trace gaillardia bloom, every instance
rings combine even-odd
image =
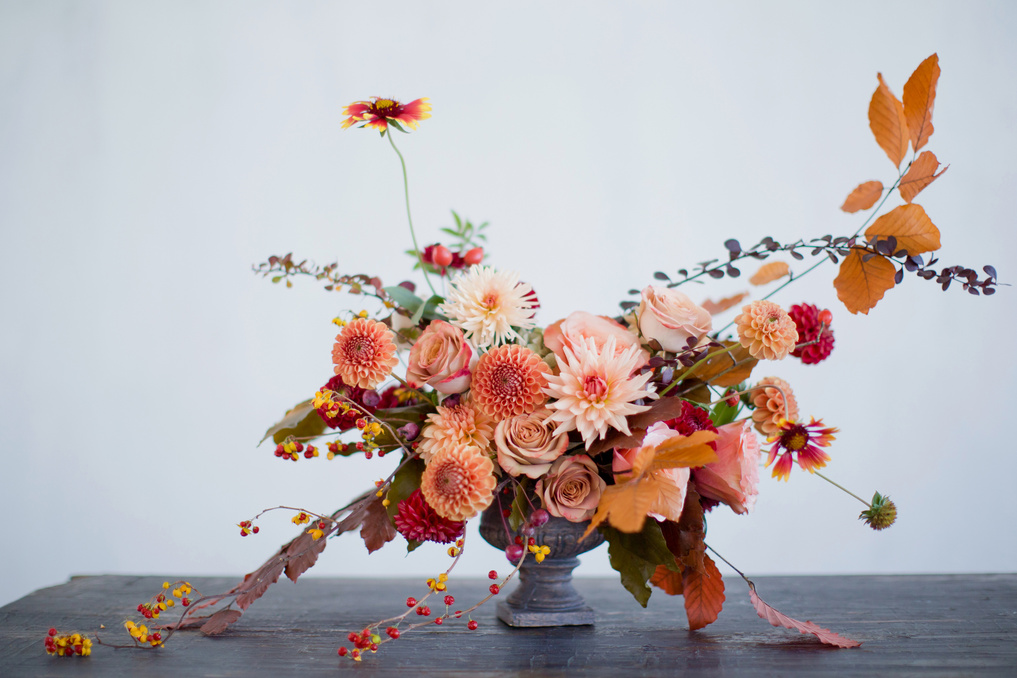
[[[494,473],[494,464],[489,456],[477,447],[465,444],[439,449],[430,459],[421,477],[421,491],[426,501],[441,516],[451,521],[465,521],[487,508],[493,502],[493,492],[497,483]]]
[[[757,300],[743,307],[742,312],[735,320],[739,342],[755,359],[782,360],[795,348],[799,338],[795,323],[787,312],[775,303],[764,300]]]
[[[547,375],[548,385],[544,392],[556,399],[548,405],[555,410],[549,420],[559,423],[554,435],[572,430],[578,430],[588,450],[596,438],[606,436],[609,427],[630,434],[626,416],[649,410],[649,406],[632,404],[637,400],[656,396],[644,388],[653,373],[633,374],[643,363],[640,346],[634,345],[621,353],[616,352],[616,338],[610,335],[600,351],[592,338],[583,338],[564,348],[565,360],[559,361],[560,375]]]
[[[479,408],[496,421],[533,412],[547,400],[544,389],[547,384],[546,376],[551,370],[535,352],[523,346],[512,344],[494,348],[482,356],[478,362],[472,379],[471,396]]]
[[[394,340],[394,335],[385,324],[372,319],[358,318],[345,326],[337,337],[332,352],[335,374],[340,375],[346,384],[372,390],[388,377],[398,362]]]
[[[371,97],[371,101],[357,101],[345,107],[343,114],[349,116],[342,122],[342,128],[347,128],[359,122],[363,122],[365,127],[372,127],[382,132],[386,130],[390,121],[394,121],[416,129],[420,120],[430,118],[431,106],[426,98],[417,99],[404,105],[397,100],[378,97]]]
[[[432,455],[441,449],[462,444],[469,444],[486,451],[494,435],[494,422],[486,415],[472,404],[470,398],[465,398],[454,404],[436,407],[436,412],[428,415],[427,422],[421,432],[419,451],[421,457],[425,462],[429,461]]]
[[[794,462],[811,473],[825,466],[830,459],[829,455],[819,448],[829,446],[835,438],[833,434],[839,431],[835,428],[824,428],[821,420],[811,419],[809,425],[791,421],[784,421],[779,430],[766,441],[772,444],[766,463],[767,467],[777,459],[772,472],[772,476],[785,481],[789,476]]]
[[[777,377],[765,377],[757,385],[752,394],[752,402],[755,409],[752,414],[752,419],[757,430],[762,434],[768,436],[774,434],[784,420],[797,420],[799,412],[797,402],[789,383]]]
[[[529,329],[535,326],[533,319],[537,302],[530,284],[519,282],[517,273],[506,271],[497,271],[491,267],[475,265],[453,278],[446,302],[439,307],[440,311],[449,317],[451,323],[463,329],[467,337],[476,346],[482,348],[520,338],[514,328]]]

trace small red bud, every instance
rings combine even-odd
[[[527,542],[528,546],[532,546],[536,545],[536,541],[535,538],[531,537],[530,537]]]
[[[189,606],[191,602],[189,598],[183,598],[182,601],[181,600],[183,606]]]
[[[416,599],[412,597],[408,597],[406,601],[407,608],[408,607],[413,607],[417,604],[417,600]]]
[[[378,648],[378,645],[375,643],[371,643],[369,649],[376,652]]]
[[[393,639],[398,639],[400,635],[399,629],[394,627],[388,627],[386,630],[387,635],[388,635]]]
[[[519,544],[511,544],[505,550],[506,558],[512,563],[517,563],[523,555],[525,549]]]
[[[450,250],[443,245],[437,245],[432,252],[432,260],[435,265],[441,267],[449,266],[453,260],[453,256]]]
[[[489,579],[493,580],[498,578],[498,574],[496,570],[490,570],[488,574]]]
[[[820,311],[817,317],[819,321],[829,327],[832,322],[832,313],[829,309],[825,309]]]
[[[57,635],[57,630],[54,628],[50,628],[48,631],[48,635],[52,637],[53,636]]]
[[[446,595],[444,599],[444,602],[446,606],[450,606],[454,604],[455,600],[453,596],[451,595]]]
[[[257,534],[260,530],[261,529],[257,526],[255,526],[250,530],[255,534]]]
[[[356,643],[358,641],[359,637],[356,633],[352,632],[350,632],[347,637],[348,641],[352,643]]]
[[[468,630],[475,630],[478,628],[478,624],[479,623],[474,620],[470,620],[467,625]]]
[[[442,625],[443,623],[443,618],[439,617],[435,619],[434,622],[437,625]]]
[[[346,656],[347,653],[348,655],[348,651],[346,647],[339,647],[337,652],[338,656],[342,657]]]
[[[480,264],[483,260],[484,252],[482,247],[477,247],[467,251],[463,256],[463,259],[467,265],[473,265]]]
[[[498,595],[500,591],[500,587],[496,584],[492,584],[489,588],[490,591],[492,595]]]

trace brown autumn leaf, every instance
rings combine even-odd
[[[602,452],[618,447],[627,449],[641,446],[646,429],[657,422],[676,418],[681,416],[682,408],[682,399],[674,397],[661,397],[650,404],[650,409],[626,418],[630,431],[629,435],[612,428],[603,439],[596,440],[586,452],[589,456],[594,456]]]
[[[705,552],[705,529],[704,512],[699,494],[694,487],[694,483],[690,483],[687,490],[685,503],[679,521],[664,521],[660,526],[667,546],[683,569],[692,569],[703,572]]]
[[[396,530],[380,497],[375,497],[367,506],[360,533],[369,553],[376,551],[395,538]]]
[[[715,563],[709,557],[704,555],[704,571],[686,570],[684,574],[683,585],[685,607],[691,631],[703,628],[717,619],[725,601],[724,586],[721,574]]]
[[[899,206],[890,212],[879,217],[864,233],[868,239],[875,237],[882,239],[892,236],[896,239],[898,247],[906,250],[912,256],[936,250],[941,247],[939,231],[920,205],[912,203]]]
[[[216,635],[223,632],[228,626],[238,620],[242,615],[241,610],[229,609],[223,609],[211,615],[205,623],[201,626],[200,630],[204,635],[209,636]]]
[[[877,76],[879,84],[871,99],[868,114],[870,127],[879,145],[893,163],[898,168],[907,152],[910,135],[902,104],[893,94],[885,83],[880,72]]]
[[[716,315],[737,305],[748,296],[748,292],[747,291],[723,298],[716,302],[709,300],[704,301],[700,306],[711,315]]]
[[[658,565],[654,573],[650,579],[650,584],[659,588],[669,595],[681,595],[683,592],[683,577],[681,573],[672,571],[665,565]]]
[[[789,266],[786,262],[776,261],[762,265],[757,271],[749,280],[750,284],[760,286],[779,279],[787,275],[790,271]]]
[[[893,287],[896,270],[893,264],[881,256],[874,256],[867,261],[863,261],[863,250],[853,249],[842,261],[839,273],[834,282],[838,297],[852,314],[860,313],[865,314],[882,299],[886,291]]]
[[[903,89],[903,106],[913,148],[916,152],[924,146],[934,131],[932,118],[940,69],[938,62],[938,55],[934,53],[920,64],[908,80]]]
[[[794,619],[780,612],[758,597],[754,584],[750,583],[750,599],[758,615],[775,627],[782,627],[793,630],[797,630],[801,633],[814,635],[823,643],[843,648],[859,647],[862,643],[844,637],[809,621],[803,622]]]
[[[849,195],[840,209],[848,213],[852,213],[871,208],[882,195],[883,185],[880,181],[869,181],[858,185]]]
[[[738,345],[730,351],[711,357],[693,373],[693,378],[705,382],[709,382],[712,386],[722,388],[738,385],[749,378],[758,360],[752,357],[745,347]],[[729,347],[738,343],[733,341],[723,341],[724,347]]]
[[[935,173],[941,164],[931,151],[923,151],[913,163],[900,182],[898,188],[900,195],[907,203],[911,203],[914,198],[926,187],[946,171],[948,167],[944,167],[942,171]]]
[[[656,446],[648,446],[639,450],[632,462],[632,472],[616,477],[616,483],[603,490],[597,510],[584,534],[584,538],[606,520],[617,530],[628,533],[636,533],[642,530],[649,512],[657,513],[671,520],[679,520],[684,508],[677,505],[682,491],[672,482],[660,479],[657,474],[664,469],[701,466],[717,460],[716,452],[708,445],[715,439],[717,434],[711,431],[697,431],[689,436],[678,436],[668,439]]]

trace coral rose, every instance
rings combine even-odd
[[[544,332],[543,337],[544,345],[552,351],[560,361],[566,358],[564,350],[566,346],[575,351],[575,344],[584,339],[593,339],[598,351],[602,351],[608,337],[613,335],[616,339],[615,350],[616,354],[622,353],[631,346],[638,346],[641,363],[645,363],[649,358],[649,352],[641,348],[639,338],[625,326],[605,316],[598,316],[577,310],[564,319],[550,325]]]
[[[642,297],[638,312],[638,322],[639,330],[646,338],[657,341],[665,351],[680,352],[688,345],[690,339],[698,340],[712,329],[712,317],[705,309],[695,303],[684,293],[666,288],[652,286],[648,286],[642,290]]]
[[[550,468],[553,462],[563,454],[568,445],[568,436],[566,432],[554,436],[555,422],[548,420],[552,412],[544,407],[530,413],[500,421],[495,430],[495,442],[499,466],[513,476],[525,475],[530,478],[535,479],[545,474]]]
[[[463,392],[470,386],[471,372],[477,361],[477,353],[466,341],[463,331],[447,322],[440,320],[433,320],[415,342],[410,352],[406,379],[411,386],[418,387],[425,383],[431,386],[439,392],[448,395]]]
[[[594,515],[602,493],[606,487],[606,483],[599,475],[595,462],[588,455],[576,455],[558,458],[552,465],[547,475],[537,482],[536,491],[542,500],[544,507],[552,516],[564,518],[572,522],[580,522],[590,519]]]
[[[654,477],[663,483],[662,488],[667,488],[652,503],[647,514],[658,520],[679,520],[684,505],[690,473],[689,468],[671,468],[651,472]],[[615,449],[612,470],[616,473],[624,473],[632,469],[634,460],[639,452],[646,447],[659,445],[669,439],[682,436],[682,434],[669,428],[664,422],[656,422],[645,433],[641,448]]]
[[[761,452],[760,443],[749,421],[731,423],[719,428],[716,441],[719,460],[691,471],[700,496],[726,504],[739,514],[748,513],[754,506],[758,492],[759,468]]]

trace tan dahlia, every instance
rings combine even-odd
[[[616,352],[616,338],[610,335],[600,351],[593,339],[583,338],[564,348],[565,359],[558,362],[561,374],[547,376],[548,386],[544,391],[554,399],[547,406],[555,411],[549,419],[558,423],[554,435],[571,430],[579,430],[588,450],[597,437],[604,438],[609,427],[631,434],[625,416],[647,411],[649,406],[632,404],[638,399],[657,397],[653,393],[643,389],[653,373],[633,374],[644,362],[638,345],[632,345],[626,351]]]
[[[762,435],[770,436],[780,429],[782,420],[797,421],[799,414],[798,406],[790,385],[782,379],[775,377],[766,377],[759,382],[752,394],[752,402],[755,407],[752,416],[755,427]],[[787,401],[787,407],[785,411],[785,394]]]
[[[427,462],[438,449],[464,444],[472,445],[484,451],[487,450],[494,436],[494,423],[491,418],[475,407],[469,398],[463,398],[456,404],[449,406],[438,406],[436,412],[428,415],[426,423],[421,431],[419,450],[421,457]]]
[[[491,505],[496,481],[493,462],[482,450],[473,445],[461,444],[440,449],[432,456],[421,477],[421,490],[428,504],[442,517],[454,521],[465,521]]]
[[[532,288],[529,284],[519,282],[518,274],[510,271],[497,271],[491,267],[475,265],[458,275],[452,280],[446,302],[439,307],[453,325],[459,326],[474,345],[481,348],[504,343],[520,337],[514,328],[529,329],[535,326],[533,319],[537,303]]]
[[[394,335],[385,324],[375,320],[358,318],[345,326],[337,337],[332,352],[335,374],[339,375],[346,384],[366,389],[375,388],[391,374],[392,370],[398,362],[394,340]]]
[[[755,359],[782,360],[795,348],[799,337],[795,323],[788,313],[775,303],[764,300],[757,300],[743,307],[742,312],[735,320],[739,341]]]
[[[548,399],[544,391],[550,369],[535,352],[525,347],[513,344],[494,348],[480,358],[474,371],[471,386],[471,395],[477,406],[497,422],[515,416],[531,413]]]

